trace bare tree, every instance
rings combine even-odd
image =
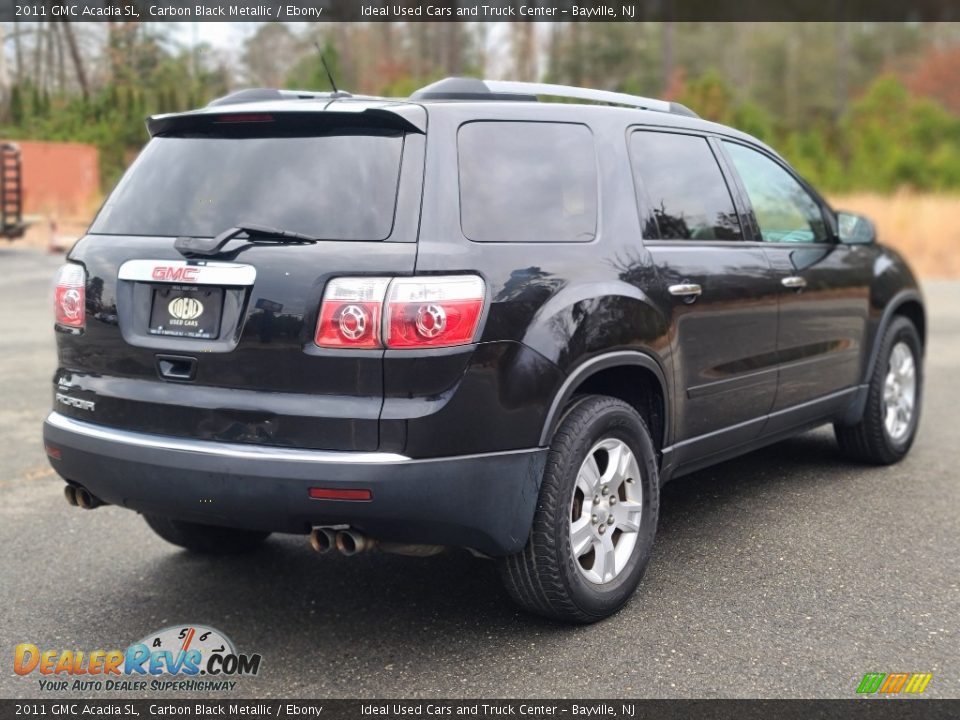
[[[241,59],[248,82],[263,87],[282,87],[287,75],[301,56],[301,41],[295,37],[287,25],[280,23],[264,23],[258,29],[245,43]]]
[[[513,73],[518,80],[532,81],[536,80],[538,75],[537,62],[538,47],[537,45],[536,24],[531,22],[515,22],[510,24],[513,55]]]
[[[665,97],[670,89],[673,77],[675,61],[675,31],[674,22],[668,21],[662,23],[661,42],[661,92]]]
[[[38,21],[35,25],[35,37],[34,52],[33,75],[32,80],[35,86],[41,85],[42,76],[41,72],[43,65],[43,46],[44,24]]]
[[[51,25],[52,39],[54,43],[56,62],[56,87],[59,93],[65,93],[67,89],[65,56],[59,23],[55,23]]]
[[[0,100],[6,102],[10,84],[9,76],[6,62],[5,41],[5,28],[3,24],[0,24]]]
[[[82,94],[85,99],[89,97],[89,87],[86,73],[82,57],[70,22],[60,24],[62,29],[74,68],[79,86]]]
[[[45,62],[42,85],[43,89],[48,93],[53,85],[53,75],[55,71],[56,35],[55,24],[51,22],[45,23]]]
[[[13,34],[14,46],[14,53],[16,61],[16,67],[15,78],[17,85],[23,81],[23,45],[22,41],[23,29],[15,26]]]

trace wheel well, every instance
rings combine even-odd
[[[603,395],[617,398],[631,405],[643,418],[652,436],[655,448],[662,449],[665,435],[665,398],[657,377],[651,370],[635,365],[609,367],[601,370],[585,379],[575,390],[574,396],[589,394]]]
[[[915,326],[920,337],[921,347],[925,346],[926,333],[925,314],[922,305],[917,300],[907,300],[897,307],[893,314],[905,317],[911,321]]]

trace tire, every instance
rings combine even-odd
[[[649,431],[637,411],[620,400],[603,396],[583,396],[570,408],[552,439],[531,532],[524,550],[499,561],[501,576],[509,595],[525,609],[548,618],[575,623],[592,623],[614,614],[629,600],[642,578],[651,555],[659,511],[659,480],[656,454]],[[635,461],[621,476],[628,479],[608,482],[608,488],[618,488],[602,497],[598,492],[588,501],[583,492],[584,485],[590,487],[583,467],[590,453],[601,472],[610,470],[611,457],[630,457],[621,448],[626,447]],[[630,523],[638,526],[636,531],[620,531],[630,525],[612,519],[608,536],[602,529],[603,518],[616,513],[629,513]],[[602,554],[609,560],[599,561],[596,548],[605,549],[604,539],[622,552],[613,562],[608,551]],[[576,527],[580,544],[591,542],[591,550],[578,556],[574,551],[572,533]],[[608,578],[588,577],[601,575],[606,567],[620,566]],[[611,447],[606,466],[602,465],[606,446]],[[632,504],[639,496],[641,509]]]
[[[898,316],[894,318],[882,337],[877,362],[869,382],[868,395],[863,415],[859,422],[851,425],[835,424],[834,431],[841,450],[847,457],[858,461],[881,465],[888,465],[900,461],[907,453],[914,442],[919,420],[922,401],[922,349],[918,331],[908,318]],[[910,351],[914,372],[913,396],[914,400],[909,420],[892,435],[887,423],[888,403],[885,394],[892,363],[902,368],[895,353],[904,346]],[[894,387],[902,388],[905,384],[901,379]]]
[[[152,530],[163,539],[170,543],[184,548],[194,553],[212,555],[224,555],[245,553],[257,549],[271,533],[198,524],[145,514],[144,519]]]

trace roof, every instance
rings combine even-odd
[[[679,103],[608,91],[549,84],[486,80],[471,78],[446,78],[416,91],[408,99],[355,95],[345,92],[327,92],[257,88],[238,91],[212,101],[204,108],[185,112],[154,116],[148,119],[148,127],[152,135],[171,130],[182,122],[225,114],[310,112],[366,114],[380,122],[387,119],[411,131],[426,132],[427,110],[440,112],[443,106],[461,109],[465,106],[513,105],[535,107],[546,115],[561,117],[582,112],[608,112],[631,113],[640,123],[667,126],[709,132],[747,141],[779,157],[775,150],[753,137],[733,128],[701,119],[698,115]],[[539,103],[538,96],[558,97],[579,102],[567,103]]]

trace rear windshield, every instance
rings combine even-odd
[[[247,223],[266,225],[330,240],[383,240],[390,235],[394,217],[403,143],[401,131],[367,131],[307,136],[268,137],[195,135],[154,137],[105,204],[89,231],[98,234],[212,237],[232,227]]]

